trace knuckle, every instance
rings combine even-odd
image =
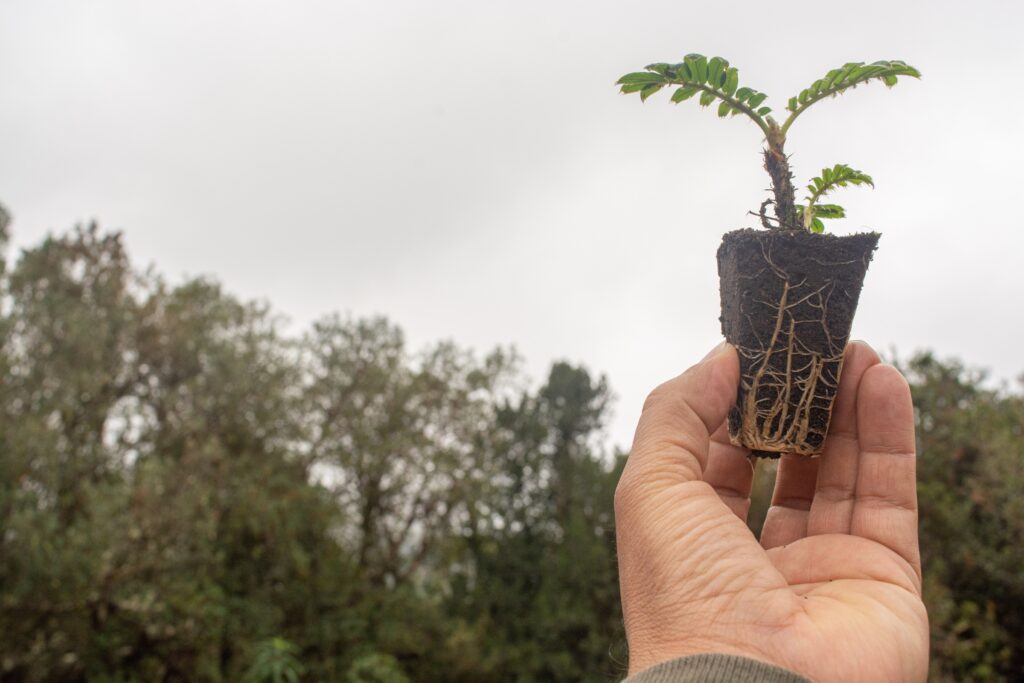
[[[659,385],[649,392],[643,404],[642,410],[642,414],[646,414],[651,410],[665,401],[667,393],[666,383]]]
[[[614,510],[617,518],[625,515],[635,508],[638,497],[638,483],[635,477],[630,476],[627,471],[620,478],[616,486],[613,498]]]

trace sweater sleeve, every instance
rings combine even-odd
[[[777,666],[756,660],[738,656],[719,654],[700,654],[680,658],[661,663],[626,679],[623,683],[813,683],[809,679]]]

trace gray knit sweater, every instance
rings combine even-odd
[[[700,654],[680,658],[661,663],[626,679],[623,683],[812,683],[809,679],[782,668],[752,659],[737,656],[720,654]]]

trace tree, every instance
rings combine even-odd
[[[446,342],[411,352],[398,326],[383,319],[323,318],[302,336],[288,336],[268,304],[239,301],[209,278],[173,285],[132,268],[121,237],[91,226],[48,238],[0,271],[0,638],[0,682],[289,681],[579,681],[618,677],[626,670],[614,548],[612,496],[625,456],[604,447],[609,385],[580,366],[556,362],[540,387],[532,388],[509,350],[479,356]],[[919,419],[920,497],[926,592],[932,623],[934,680],[1009,680],[1024,667],[1024,511],[1019,494],[1024,481],[1024,400],[1019,393],[989,388],[981,374],[924,353],[907,362]],[[758,481],[762,502],[771,481]]]
[[[927,352],[913,357],[907,365],[918,415],[920,516],[925,592],[932,628],[933,674],[937,680],[1009,680],[1024,668],[1024,556],[1024,506],[1019,493],[1024,485],[1024,403],[1021,395],[984,388],[984,375],[955,361],[940,361]]]
[[[594,380],[585,369],[556,362],[541,390],[507,401],[498,415],[499,432],[494,442],[497,484],[493,498],[476,509],[466,542],[467,560],[454,580],[451,608],[475,630],[484,664],[469,680],[575,681],[622,674],[618,664],[608,658],[609,647],[623,644],[613,543],[612,495],[624,457],[607,458],[597,446],[610,398],[604,378]]]

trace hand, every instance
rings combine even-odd
[[[735,399],[739,371],[736,350],[725,343],[685,373],[655,389],[646,401],[632,449],[615,494],[620,582],[631,674],[672,658],[699,653],[727,653],[773,663],[817,681],[925,681],[928,663],[928,620],[921,598],[921,572],[917,525],[915,433],[909,384],[895,368],[882,364],[870,346],[855,342],[849,346],[823,456],[813,459],[783,455],[760,544],[745,524],[753,472],[746,450],[730,444],[724,418]]]

